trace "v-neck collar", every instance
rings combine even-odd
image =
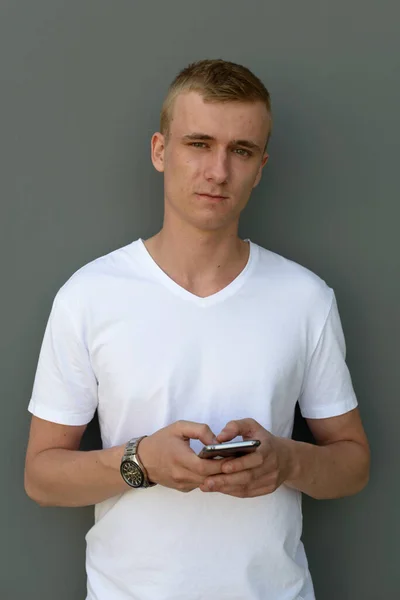
[[[178,295],[182,298],[192,302],[202,307],[206,307],[217,303],[223,301],[234,294],[241,288],[251,271],[256,261],[258,247],[248,239],[243,240],[249,243],[249,258],[243,270],[226,286],[217,292],[205,297],[198,296],[189,291],[177,283],[163,271],[153,258],[147,249],[142,238],[139,238],[136,243],[141,254],[147,266],[155,277],[166,287],[172,292]]]

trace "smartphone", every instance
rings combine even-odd
[[[254,452],[259,447],[261,442],[258,440],[247,440],[243,441],[228,442],[217,444],[207,445],[203,447],[198,456],[201,458],[208,458],[206,459],[216,458],[237,457]]]

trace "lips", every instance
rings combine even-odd
[[[226,196],[210,194],[206,193],[198,193],[199,196],[216,200],[222,200],[227,198]]]

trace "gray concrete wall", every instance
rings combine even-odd
[[[398,552],[399,456],[397,436],[399,418],[400,252],[399,164],[400,46],[398,30],[399,2],[362,0],[202,1],[178,1],[2,0],[0,7],[0,49],[1,271],[3,275],[0,298],[1,403],[0,592],[1,600],[67,600],[85,598],[84,536],[92,521],[92,509],[42,509],[32,503],[23,492],[23,467],[29,421],[27,408],[43,332],[54,295],[63,282],[83,263],[141,236],[148,236],[160,227],[162,214],[162,180],[150,164],[149,141],[157,127],[160,105],[169,82],[180,68],[195,59],[220,57],[246,64],[266,83],[272,94],[275,118],[270,162],[242,220],[241,234],[314,270],[336,290],[347,342],[348,360],[373,454],[370,486],[356,498],[325,502],[304,499],[304,538],[319,600],[378,600],[397,597],[399,587]],[[86,438],[87,448],[97,442],[95,424]]]

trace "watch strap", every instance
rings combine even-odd
[[[143,474],[143,484],[140,486],[143,488],[154,487],[155,483],[149,481],[148,475],[146,470],[138,455],[138,447],[141,440],[148,436],[140,436],[142,437],[133,438],[126,443],[125,451],[123,456],[121,462],[128,460],[134,461],[138,465],[141,470]]]

